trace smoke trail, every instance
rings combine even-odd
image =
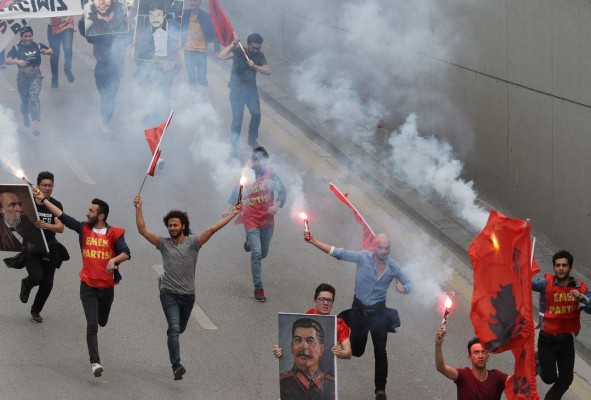
[[[397,177],[421,193],[428,194],[434,192],[449,201],[457,213],[468,222],[475,230],[479,231],[486,225],[487,213],[475,204],[477,197],[472,181],[466,182],[460,176],[463,165],[459,160],[453,158],[451,145],[434,137],[420,137],[417,128],[417,116],[413,113],[408,116],[405,122],[397,131],[393,132],[389,140],[392,150],[389,160],[393,171]]]
[[[17,124],[14,112],[12,109],[6,108],[0,104],[0,159],[5,167],[10,170],[11,173],[15,174],[15,168],[19,168],[21,164],[18,149],[18,131]]]

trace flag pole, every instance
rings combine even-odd
[[[242,41],[238,41],[238,43],[243,53],[247,60],[248,61],[250,61],[250,59],[247,54],[241,42]]]
[[[140,196],[142,190],[149,174],[150,168],[155,159],[155,158],[158,154],[161,143],[165,133],[171,121],[174,114],[174,110],[171,110],[170,114],[167,120],[157,145],[150,162],[145,176],[138,192],[138,196]]]

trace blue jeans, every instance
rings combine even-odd
[[[172,293],[165,290],[160,290],[160,298],[164,313],[168,323],[167,338],[167,342],[170,360],[173,371],[177,369],[181,364],[179,335],[185,331],[193,307],[195,302],[195,296],[182,294]]]
[[[250,247],[251,263],[251,270],[254,288],[259,289],[263,289],[262,275],[261,260],[267,257],[269,250],[269,248],[274,229],[273,227],[268,227],[264,228],[253,228],[246,230],[247,241],[248,241]]]
[[[206,52],[194,51],[189,50],[185,50],[184,53],[185,65],[187,73],[188,82],[191,87],[196,87],[197,83],[203,86],[208,86],[207,73],[207,57]],[[195,70],[198,70],[196,75]]]
[[[66,75],[71,74],[72,64],[72,48],[74,29],[67,29],[61,33],[56,35],[52,34],[51,29],[51,25],[49,25],[47,34],[48,38],[49,46],[53,51],[50,57],[50,62],[52,77],[52,81],[57,82],[59,76],[58,67],[61,47],[63,46],[64,52],[64,71]]]
[[[119,87],[121,77],[118,65],[114,62],[96,62],[94,73],[96,86],[99,92],[100,98],[100,110],[103,124],[106,125],[111,121],[115,106],[115,101]]]
[[[231,138],[232,152],[235,156],[237,153],[238,145],[244,113],[245,106],[249,111],[251,116],[248,133],[248,144],[252,146],[258,140],[258,131],[261,120],[261,112],[258,91],[256,86],[239,86],[230,88],[230,103],[232,112],[231,133]]]

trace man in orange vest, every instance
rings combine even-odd
[[[553,263],[554,275],[545,273],[543,277],[535,277],[532,281],[532,287],[533,291],[539,292],[540,330],[538,341],[538,373],[545,384],[554,384],[545,396],[545,400],[561,399],[572,383],[575,357],[574,338],[580,331],[580,313],[581,309],[591,314],[591,293],[583,281],[570,276],[573,263],[573,257],[567,250],[562,250],[553,255]]]
[[[67,227],[78,233],[82,255],[82,268],[80,272],[80,295],[87,323],[86,337],[92,371],[95,377],[100,377],[103,371],[98,350],[98,326],[103,327],[107,324],[114,295],[114,287],[119,281],[121,277],[118,271],[119,264],[130,259],[130,251],[125,241],[123,228],[114,227],[106,223],[109,212],[109,205],[101,199],[93,199],[86,214],[87,220],[83,222],[79,221],[68,215],[50,202],[41,192],[36,190],[36,197],[57,218]]]

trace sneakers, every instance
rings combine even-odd
[[[38,323],[42,323],[43,321],[43,317],[37,312],[31,310],[32,321]]]
[[[387,400],[387,397],[384,390],[378,390],[377,392],[376,390],[376,395],[375,400]]]
[[[25,285],[24,280],[22,280],[21,283],[21,287],[19,295],[21,303],[27,303],[29,298],[30,292],[31,289],[27,288]]]
[[[266,298],[264,293],[264,289],[260,288],[262,289],[255,289],[254,291],[254,295],[255,301],[260,302],[266,302]]]
[[[247,239],[244,243],[243,247],[246,252],[250,252],[251,249],[249,244]]]
[[[103,367],[99,364],[101,363],[92,363],[91,367],[92,369],[92,371],[95,377],[99,377],[101,376],[103,371]]]
[[[184,366],[181,365],[178,367],[173,371],[174,375],[174,380],[182,380],[183,378],[184,373],[185,375],[186,370]]]

